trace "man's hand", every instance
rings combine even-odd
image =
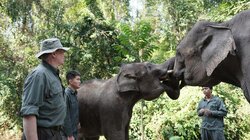
[[[203,109],[203,108],[199,110],[199,113],[200,115],[204,115],[205,109]]]
[[[79,122],[77,128],[80,129],[81,127],[80,123]]]
[[[204,109],[204,114],[205,116],[209,116],[213,113],[208,109]]]
[[[67,140],[75,140],[73,136],[69,136],[68,135]]]
[[[202,117],[203,115],[206,116],[211,116],[212,112],[208,109],[201,109],[200,108],[199,113]]]

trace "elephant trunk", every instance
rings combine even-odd
[[[175,61],[175,57],[173,57],[169,59],[168,60],[161,64],[161,69],[163,74],[162,75],[160,78],[160,80],[164,80],[169,79],[170,75],[174,74],[173,73],[173,70]]]
[[[178,63],[176,59],[173,70],[173,76],[180,80],[182,80],[184,76],[184,74],[185,68],[183,64],[179,62]]]
[[[164,66],[165,74],[163,78],[162,76],[162,84],[166,93],[167,93],[170,98],[174,100],[178,99],[180,94],[180,90],[179,79],[176,77],[175,76],[173,72],[174,72],[174,71],[175,57],[173,57],[167,60],[167,61],[163,63],[163,68]]]

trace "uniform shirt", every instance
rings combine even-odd
[[[223,102],[219,97],[213,96],[212,97],[208,102],[204,97],[201,101],[200,101],[197,109],[198,115],[202,117],[202,121],[201,128],[209,130],[223,130],[224,125],[224,121],[223,119],[225,115],[226,117],[227,111]],[[202,114],[199,114],[200,109],[203,109],[201,108],[205,109],[205,108],[210,110],[211,111],[211,115],[209,116],[202,116]]]
[[[34,115],[36,116],[37,120],[37,126],[44,127],[51,127],[63,125],[66,114],[66,106],[64,94],[64,90],[59,76],[59,70],[53,67],[43,60],[27,77],[24,84],[23,95],[22,99],[21,116]]]
[[[68,136],[72,136],[73,135],[76,139],[77,137],[78,128],[79,118],[79,112],[77,96],[76,97],[77,92],[68,87],[65,90],[66,98],[67,108],[67,112],[65,120],[64,129],[67,137]]]

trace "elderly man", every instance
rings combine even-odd
[[[51,38],[45,40],[41,42],[40,52],[35,56],[41,60],[41,62],[27,77],[24,84],[22,103],[21,111],[21,115],[23,118],[23,127],[24,131],[22,139],[27,140],[60,140],[65,139],[61,129],[63,125],[66,114],[66,106],[64,94],[64,88],[62,85],[61,80],[59,76],[59,72],[58,67],[64,64],[64,54],[69,48],[63,47],[59,39],[55,38]]]

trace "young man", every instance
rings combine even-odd
[[[218,97],[212,95],[212,87],[202,87],[202,90],[205,96],[199,103],[198,108],[197,107],[198,116],[202,117],[201,132],[201,140],[225,140],[224,134],[223,129],[224,131],[224,118],[227,114],[227,111],[225,106],[222,100]]]
[[[40,52],[35,56],[43,61],[28,75],[25,81],[24,85],[22,101],[22,105],[20,113],[23,118],[23,127],[24,131],[22,139],[27,140],[61,140],[65,138],[62,131],[62,128],[66,114],[66,105],[64,96],[64,89],[62,85],[61,80],[59,76],[59,72],[58,67],[64,64],[64,54],[69,48],[63,47],[59,39],[55,38],[51,38],[43,41],[41,44]]]
[[[75,70],[67,72],[66,77],[68,85],[69,86],[65,89],[66,97],[67,109],[67,113],[64,125],[64,131],[66,135],[68,140],[77,140],[78,138],[78,133],[79,117],[79,113],[77,95],[77,90],[78,88],[79,90],[81,81],[80,80],[80,73],[77,71],[73,71]]]

